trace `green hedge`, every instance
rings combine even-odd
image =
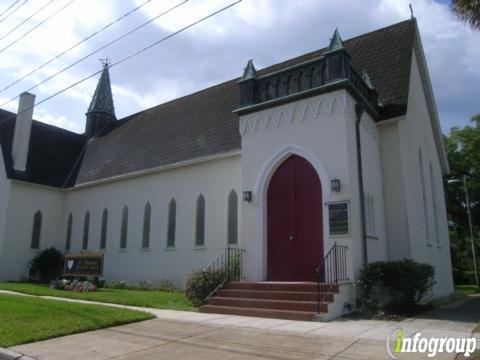
[[[382,261],[365,264],[360,270],[359,285],[362,290],[363,296],[364,304],[377,306],[378,305],[388,307],[398,312],[407,313],[418,307],[423,299],[430,294],[435,283],[434,278],[434,267],[428,264],[420,263],[407,259],[400,261]]]

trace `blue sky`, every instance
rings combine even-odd
[[[469,118],[480,111],[478,100],[480,77],[480,32],[458,21],[450,12],[447,1],[421,0],[341,0],[337,1],[315,0],[244,0],[239,5],[167,41],[130,61],[110,69],[117,117],[121,118],[172,99],[239,76],[248,59],[253,58],[255,65],[259,68],[326,46],[334,29],[338,27],[343,38],[347,39],[409,18],[410,12],[408,4],[412,3],[419,26],[438,107],[442,128],[445,133],[453,126],[462,126],[469,123]],[[70,6],[0,55],[0,89],[14,81],[88,35],[146,0],[76,0]],[[229,3],[229,0],[189,0],[186,4],[130,36],[84,61],[32,91],[40,101],[57,91],[100,69],[99,58],[109,57],[115,61],[153,42],[191,22]],[[152,0],[141,9],[21,82],[0,94],[1,104],[81,57],[182,0]],[[36,119],[78,132],[83,132],[86,112],[97,81],[93,78],[37,107],[34,115]],[[71,0],[56,0],[40,14],[0,41],[0,48],[14,40]],[[38,0],[28,3],[12,16],[0,23],[0,35],[4,34],[49,0]],[[0,12],[13,1],[0,0]],[[17,105],[15,101],[4,107],[15,112]]]

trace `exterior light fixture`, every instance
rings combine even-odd
[[[252,200],[252,192],[250,191],[243,191],[243,201],[246,202],[251,202]]]
[[[331,191],[336,192],[340,192],[341,188],[341,183],[339,179],[335,178],[336,179],[331,179]]]

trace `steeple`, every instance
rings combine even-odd
[[[336,28],[332,37],[330,40],[330,42],[327,52],[331,52],[339,50],[344,48],[343,43],[343,42],[339,33],[338,28]]]
[[[255,78],[257,76],[255,66],[253,65],[253,61],[251,58],[247,63],[246,67],[244,68],[244,72],[240,80],[241,81]]]
[[[103,69],[91,102],[86,115],[86,127],[85,134],[89,137],[94,136],[108,124],[116,120],[110,81],[108,58],[103,62]]]

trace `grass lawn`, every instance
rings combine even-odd
[[[109,307],[98,305],[89,305],[12,295],[0,294],[0,347],[8,347],[25,343],[81,332],[138,321],[153,318],[151,314],[142,312]]]
[[[174,292],[150,291],[127,290],[107,289],[99,289],[95,292],[88,292],[82,293],[62,290],[52,289],[46,284],[18,282],[0,282],[0,290],[9,290],[32,295],[47,296],[53,296],[67,298],[87,300],[135,306],[165,309],[195,311],[196,309],[183,293]]]
[[[479,293],[480,291],[480,289],[474,285],[456,285],[455,288],[456,290],[465,294],[472,294]]]

